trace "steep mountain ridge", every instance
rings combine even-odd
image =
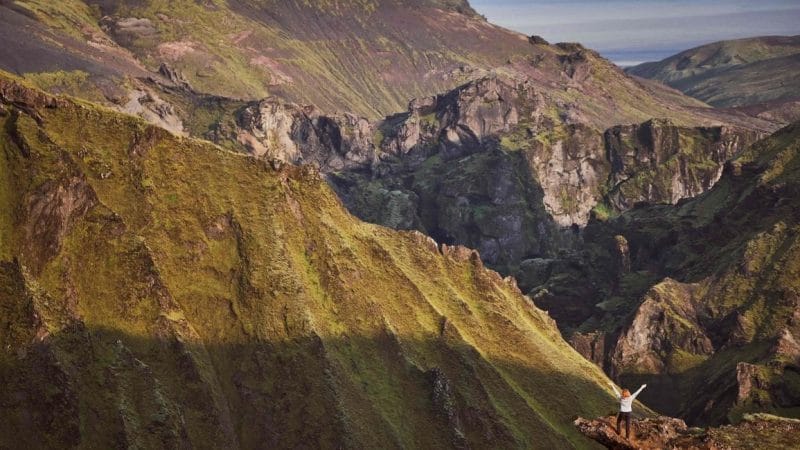
[[[418,233],[399,232],[361,222],[350,216],[316,171],[231,153],[204,142],[177,137],[137,120],[88,104],[45,95],[5,76],[0,81],[0,262],[0,381],[0,445],[35,447],[292,447],[355,448],[592,447],[569,423],[573,414],[598,415],[613,404],[603,372],[579,356],[560,337],[553,321],[520,294],[514,282],[485,269],[475,253],[462,247],[439,246]]]

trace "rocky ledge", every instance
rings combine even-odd
[[[583,434],[610,449],[621,450],[689,449],[706,450],[741,449],[778,449],[793,448],[800,440],[800,420],[786,418],[765,414],[745,415],[742,423],[706,429],[700,428],[688,427],[683,420],[664,416],[631,421],[632,438],[628,439],[622,437],[613,429],[616,421],[615,416],[600,417],[592,420],[579,417],[573,422],[577,429]]]

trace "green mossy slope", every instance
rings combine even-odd
[[[593,447],[570,426],[573,415],[598,415],[614,407],[601,371],[583,359],[561,339],[553,321],[521,295],[514,284],[483,268],[476,254],[460,247],[439,249],[425,237],[366,224],[349,215],[316,171],[241,156],[200,141],[178,138],[135,119],[88,105],[50,97],[3,78],[0,82],[0,379],[0,447],[335,448],[445,448],[449,447],[540,448]]]

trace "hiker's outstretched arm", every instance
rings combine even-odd
[[[643,384],[636,392],[632,394],[632,398],[636,398],[642,391],[647,385],[645,384]]]
[[[614,390],[615,395],[618,399],[621,398],[621,394],[620,393],[617,389],[613,383],[609,383],[612,388],[613,392]]]

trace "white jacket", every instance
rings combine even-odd
[[[620,402],[620,412],[632,412],[632,404],[635,399],[642,391],[647,385],[642,385],[638,390],[627,397],[623,398],[621,394],[613,384],[610,384],[617,398]]]

